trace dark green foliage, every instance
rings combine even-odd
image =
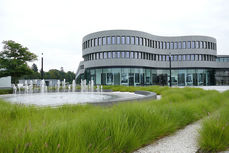
[[[0,52],[0,67],[1,71],[0,72],[0,77],[11,76],[12,76],[12,81],[15,83],[20,76],[27,75],[32,73],[32,71],[29,67],[26,62],[30,62],[37,59],[37,56],[34,54],[30,52],[28,48],[22,46],[22,45],[11,40],[7,41],[3,41],[4,47],[3,46],[3,51]]]
[[[5,94],[12,94],[13,93],[13,89],[0,89],[0,95]]]

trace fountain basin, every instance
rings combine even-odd
[[[127,92],[59,92],[55,93],[43,93],[25,94],[21,94],[5,95],[0,97],[4,99],[7,101],[14,103],[18,103],[27,105],[48,106],[58,106],[66,104],[82,104],[91,103],[96,104],[107,103],[111,103],[119,101],[138,100],[143,98],[143,99],[147,97],[146,95],[138,94]]]

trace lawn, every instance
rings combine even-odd
[[[11,104],[0,99],[0,152],[18,152],[22,153],[27,152],[50,152],[87,153],[85,152],[96,153],[109,153],[114,152],[118,153],[127,152],[132,152],[141,147],[184,127],[189,124],[217,111],[225,105],[226,96],[216,91],[207,91],[196,88],[173,88],[153,86],[145,87],[134,87],[112,86],[108,86],[103,88],[122,91],[131,91],[142,90],[153,91],[162,95],[162,100],[148,100],[133,102],[118,103],[112,106],[74,105],[65,105],[61,107],[55,108],[46,107],[42,108],[33,106],[26,106],[18,104]]]

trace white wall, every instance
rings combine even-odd
[[[4,77],[0,78],[0,88],[7,88],[11,87],[11,76],[7,76],[9,77]]]

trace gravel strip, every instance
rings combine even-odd
[[[170,136],[165,137],[152,144],[138,150],[133,153],[195,153],[198,149],[199,148],[197,143],[198,131],[199,130],[201,126],[200,121],[198,121],[194,123],[185,127],[186,128],[177,131],[177,132]]]

